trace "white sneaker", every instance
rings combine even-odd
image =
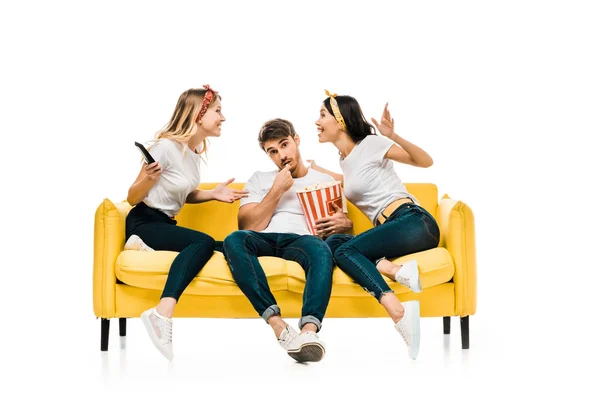
[[[171,318],[167,318],[162,316],[156,312],[155,308],[151,308],[141,314],[141,318],[150,337],[157,350],[171,362],[174,356],[172,345],[172,327],[173,323]]]
[[[318,362],[325,356],[325,344],[321,341],[316,333],[311,331],[307,331],[300,334],[292,341],[288,350],[288,355],[299,362]]]
[[[129,239],[127,241],[124,246],[124,250],[134,250],[151,252],[155,250],[154,249],[145,244],[143,241],[139,236],[135,235],[131,235]]]
[[[278,342],[283,349],[287,351],[289,350],[292,342],[297,336],[298,338],[298,333],[291,327],[288,325],[281,333],[279,337]]]
[[[406,286],[410,289],[415,293],[420,293],[422,289],[417,263],[414,259],[404,263],[395,274],[395,280],[402,285]]]
[[[420,341],[420,308],[419,301],[410,301],[401,303],[406,311],[402,319],[395,324],[395,328],[401,335],[408,347],[409,356],[413,359],[416,359],[419,351]]]

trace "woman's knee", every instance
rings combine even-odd
[[[349,241],[352,237],[351,235],[343,234],[334,234],[326,238],[325,242],[328,246],[333,254],[335,255],[336,251],[345,243]]]
[[[191,245],[195,244],[214,250],[215,245],[215,241],[214,238],[207,234],[202,232],[197,232],[197,233],[193,238],[190,244]]]

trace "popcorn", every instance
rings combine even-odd
[[[304,190],[307,191],[317,190],[322,188],[326,188],[332,186],[334,186],[337,182],[335,181],[324,184],[322,184],[318,182],[314,185],[305,187]]]
[[[335,204],[346,212],[346,206],[345,199],[341,186],[341,182],[337,181],[332,182],[320,183],[305,187],[304,190],[297,191],[297,195],[301,203],[309,230],[314,235],[316,235],[315,220],[329,216],[337,212],[333,206]]]

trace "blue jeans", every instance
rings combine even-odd
[[[393,292],[387,284],[376,267],[376,262],[383,257],[390,258],[395,258],[437,247],[440,236],[439,228],[434,218],[421,206],[411,203],[406,203],[399,206],[388,218],[384,223],[355,236],[351,235],[337,234],[331,236],[325,241],[331,249],[338,267],[371,294],[379,301],[384,293]]]
[[[333,260],[331,251],[324,241],[315,236],[277,233],[263,233],[246,230],[238,230],[226,237],[223,247],[223,251],[235,281],[242,291],[246,295],[256,311],[266,322],[271,316],[280,315],[280,310],[269,287],[266,275],[257,257],[267,256],[278,257],[299,263],[306,273],[306,281],[303,297],[302,317],[299,322],[300,330],[306,323],[314,323],[319,331],[331,295],[332,285]]]

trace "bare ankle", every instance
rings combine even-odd
[[[162,298],[156,308],[157,313],[166,318],[172,318],[175,306],[177,302],[175,298],[169,297],[164,297],[166,298]]]
[[[389,292],[383,294],[380,300],[380,302],[384,307],[392,319],[395,324],[402,319],[405,312],[404,308],[401,303],[393,292]]]
[[[310,331],[316,333],[318,329],[316,324],[312,323],[306,323],[302,328],[301,333],[307,332]]]
[[[379,272],[384,275],[390,278],[391,279],[395,279],[395,275],[398,270],[399,270],[401,266],[397,265],[386,259],[382,259],[377,263],[376,267]]]
[[[267,322],[271,327],[273,330],[276,337],[279,338],[281,334],[281,333],[288,325],[281,317],[280,315],[275,315],[270,317],[267,321]]]

